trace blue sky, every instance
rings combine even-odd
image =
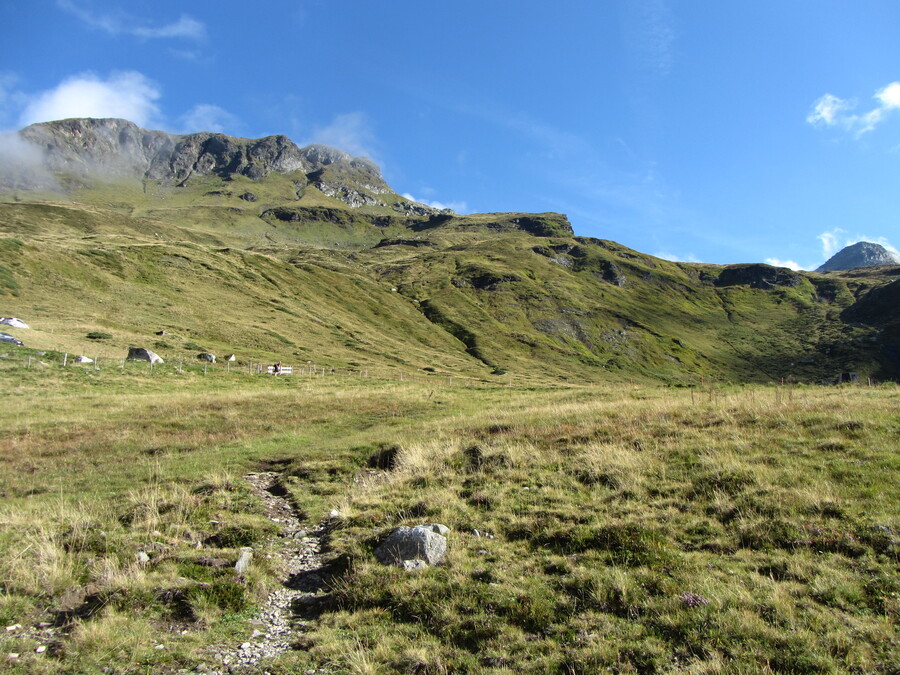
[[[34,122],[77,116],[122,116],[146,127],[180,133],[207,130],[254,138],[283,132],[299,144],[320,142],[375,159],[396,191],[462,212],[517,211],[567,213],[577,234],[615,240],[640,251],[673,259],[719,263],[762,261],[812,269],[845,245],[862,239],[900,247],[900,4],[894,0],[647,0],[475,1],[265,0],[261,2],[138,0],[0,0],[0,130],[10,131]]]

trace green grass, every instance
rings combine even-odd
[[[79,187],[69,195],[0,202],[0,295],[4,315],[25,319],[32,330],[11,329],[27,346],[2,346],[0,400],[0,620],[28,631],[0,634],[0,654],[21,653],[2,665],[18,673],[174,672],[208,662],[210,645],[239,645],[252,633],[254,609],[277,584],[276,563],[265,556],[275,528],[241,477],[246,470],[276,468],[308,526],[337,509],[327,553],[333,574],[322,615],[267,672],[450,673],[897,672],[900,532],[897,490],[898,388],[867,383],[898,378],[895,269],[797,276],[771,288],[721,281],[725,267],[667,262],[611,242],[574,236],[558,213],[404,217],[383,205],[351,209],[292,175],[262,179],[200,177],[178,188],[149,181]],[[376,564],[371,552],[394,526],[438,521],[452,527],[447,564],[412,575]],[[129,346],[148,347],[166,359],[163,365],[123,362]],[[244,544],[260,551],[249,574],[238,579],[231,568]],[[67,626],[44,656],[36,653],[42,622]],[[858,373],[862,387],[812,387],[850,370]],[[262,363],[294,365],[295,377],[253,376]],[[324,172],[322,180],[351,187],[365,171]],[[200,364],[198,351],[237,355],[234,363]],[[76,354],[95,358],[95,364],[73,365]]]
[[[608,241],[572,236],[566,219],[558,214],[484,214],[409,218],[384,207],[351,208],[308,187],[297,199],[297,176],[272,175],[265,180],[198,178],[181,188],[145,183],[91,186],[72,193],[72,200],[0,202],[0,289],[7,313],[23,317],[38,330],[29,336],[34,347],[76,352],[88,332],[114,335],[103,343],[111,357],[132,345],[155,346],[174,358],[191,342],[219,354],[236,353],[248,360],[312,361],[342,367],[430,368],[493,380],[501,373],[532,382],[654,381],[689,386],[711,379],[741,382],[825,382],[846,371],[879,381],[900,376],[895,355],[900,338],[897,321],[867,297],[890,299],[890,270],[865,274],[799,275],[797,285],[760,289],[744,284],[720,285],[721,267],[667,262]],[[257,203],[239,199],[246,190],[258,195]],[[160,341],[152,335],[161,329],[174,336]]]
[[[551,388],[467,386],[354,377],[252,377],[243,372],[129,364],[124,368],[36,367],[8,358],[0,361],[5,386],[0,414],[3,507],[0,511],[1,618],[9,624],[35,625],[99,600],[96,610],[76,620],[55,656],[40,656],[13,638],[0,636],[3,651],[24,654],[12,672],[92,672],[100,663],[124,671],[170,672],[204,662],[204,644],[241,643],[250,635],[253,608],[276,581],[263,554],[244,583],[208,560],[235,561],[240,545],[263,546],[273,527],[239,475],[260,466],[279,466],[290,493],[311,525],[334,508],[342,514],[331,537],[329,557],[341,561],[323,615],[298,639],[303,648],[264,666],[271,673],[327,666],[341,672],[709,672],[890,672],[898,660],[896,624],[900,607],[900,511],[895,490],[898,388],[712,387],[691,390],[640,386]],[[437,521],[450,526],[448,563],[416,574],[381,567],[371,553],[381,538],[398,525]],[[392,469],[370,469],[370,460],[388,447],[398,448]],[[147,566],[135,561],[138,550],[151,554]]]

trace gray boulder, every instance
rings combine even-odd
[[[164,363],[163,359],[153,352],[145,348],[129,347],[129,350],[127,360],[133,360],[146,361],[152,363]]]
[[[209,363],[216,363],[216,358],[214,354],[208,353],[200,353],[196,356],[199,360],[208,362]]]
[[[447,539],[441,532],[449,532],[447,526],[430,524],[413,527],[403,526],[396,528],[374,552],[376,559],[383,564],[398,566],[409,570],[423,567],[414,561],[419,561],[427,565],[433,565],[438,564],[444,560],[447,548]]]

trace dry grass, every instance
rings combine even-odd
[[[121,670],[151,668],[157,673],[196,663],[203,643],[246,639],[253,605],[274,580],[263,555],[247,580],[202,561],[232,558],[246,541],[259,545],[273,530],[239,475],[264,463],[279,467],[296,502],[312,522],[337,507],[342,515],[330,543],[348,570],[334,580],[334,604],[304,641],[305,651],[284,655],[272,673],[326,665],[343,672],[662,672],[884,672],[895,659],[900,583],[897,572],[900,519],[896,491],[897,389],[821,389],[723,388],[701,396],[686,390],[624,387],[534,391],[506,388],[433,390],[418,383],[232,378],[140,379],[125,373],[96,382],[68,381],[51,371],[20,382],[15,397],[7,391],[0,419],[13,441],[3,449],[5,503],[0,513],[0,612],[7,623],[37,623],[101,597],[103,603],[90,616],[74,617],[58,655],[22,661],[20,672],[83,672],[106,660]],[[452,527],[448,564],[413,576],[377,565],[370,553],[381,537],[397,525],[440,521]],[[391,467],[371,468],[368,461],[393,447]],[[0,648],[21,649],[14,637]]]

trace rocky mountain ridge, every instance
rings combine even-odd
[[[100,172],[108,176],[134,177],[181,182],[195,175],[217,174],[223,177],[238,174],[254,179],[263,178],[271,172],[286,173],[297,171],[308,173],[328,165],[342,163],[369,173],[373,184],[384,183],[378,167],[369,160],[353,157],[338,150],[320,145],[312,145],[301,148],[283,134],[257,139],[238,138],[219,133],[203,132],[181,135],[144,129],[127,120],[111,118],[107,119],[79,118],[31,125],[20,132],[20,138],[43,149],[45,165],[50,171],[88,174]]]
[[[844,248],[815,270],[816,272],[837,271],[843,271],[863,267],[882,265],[893,265],[900,264],[900,258],[889,251],[882,245],[870,242],[858,242]]]
[[[182,186],[192,178],[214,175],[226,179],[241,175],[257,182],[271,174],[298,174],[298,189],[310,184],[326,195],[355,208],[362,206],[388,207],[403,214],[430,215],[442,211],[398,197],[383,178],[378,166],[367,158],[355,157],[334,148],[318,144],[299,147],[284,134],[255,139],[238,138],[219,133],[203,132],[180,135],[142,128],[127,120],[112,118],[105,119],[79,118],[35,124],[20,131],[18,136],[30,148],[39,152],[42,168],[51,174],[63,174],[85,179],[97,178],[118,180],[141,179]],[[17,187],[48,187],[51,181],[45,172],[17,176]]]

